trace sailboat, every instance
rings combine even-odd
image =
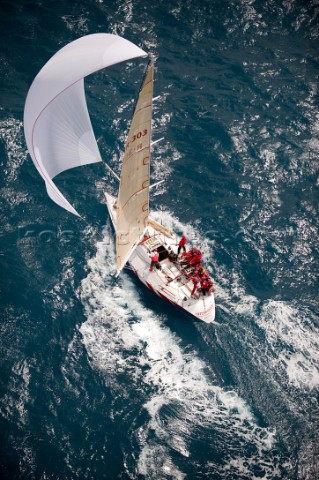
[[[147,287],[163,299],[207,323],[213,322],[215,317],[215,306],[213,280],[198,260],[198,252],[195,248],[178,256],[179,239],[173,231],[152,219],[149,213],[149,201],[150,191],[155,185],[150,185],[150,174],[154,64],[150,61],[136,104],[126,143],[120,177],[104,162],[110,172],[119,182],[119,190],[117,198],[105,191],[106,205],[116,233],[116,268],[118,276],[124,267],[129,267]],[[84,36],[70,43],[58,51],[44,66],[35,78],[27,95],[24,113],[24,131],[29,154],[45,182],[48,195],[52,200],[72,214],[80,216],[54,183],[53,178],[63,171],[76,167],[102,161],[89,116],[85,97],[84,78],[95,72],[115,64],[139,57],[147,57],[147,53],[131,42],[117,35],[100,33]],[[151,263],[151,255],[155,261]]]

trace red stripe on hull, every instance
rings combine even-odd
[[[177,305],[176,303],[172,301],[164,295],[162,293],[158,292],[157,292],[159,296],[173,305]]]
[[[152,285],[147,282],[146,283],[147,287],[152,291],[154,292],[154,290],[152,286],[150,286]]]

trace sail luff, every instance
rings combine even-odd
[[[148,71],[139,95],[132,120],[124,155],[120,182],[120,186],[117,204],[117,232],[116,239],[117,261],[117,272],[119,273],[129,258],[135,246],[143,234],[148,222],[149,206],[150,153],[151,135],[152,109],[153,87],[153,65],[151,65]]]

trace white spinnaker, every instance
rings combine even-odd
[[[24,113],[24,127],[27,146],[31,157],[35,165],[46,184],[47,191],[52,200],[73,214],[78,215],[76,211],[59,190],[52,181],[56,175],[71,168],[101,161],[100,155],[87,109],[84,87],[84,78],[90,74],[109,66],[134,58],[148,55],[143,50],[127,40],[112,34],[93,34],[75,40],[57,52],[44,66],[33,81],[27,96]]]

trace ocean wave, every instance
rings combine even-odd
[[[261,313],[257,318],[258,325],[265,330],[267,340],[272,351],[273,370],[280,368],[285,371],[290,384],[298,388],[315,389],[319,387],[319,331],[313,321],[311,321],[313,315],[308,311],[303,312],[285,302],[272,300],[265,303],[262,308]]]
[[[16,180],[21,166],[27,157],[27,152],[23,146],[23,122],[12,117],[8,117],[8,118],[0,122],[0,138],[5,145],[6,153],[6,158],[1,162],[2,172],[8,183],[10,183]]]

